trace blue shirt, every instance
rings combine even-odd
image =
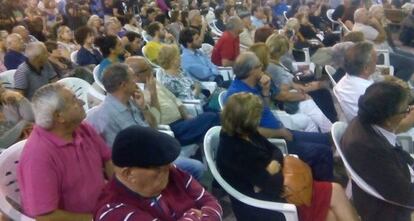
[[[103,78],[103,74],[104,70],[112,64],[113,64],[108,58],[104,58],[106,59],[103,59],[99,65],[98,79],[102,82]],[[117,62],[114,63],[118,63],[122,61],[118,58]]]
[[[258,97],[262,98],[261,95],[259,88],[257,87],[252,88],[241,80],[236,79],[234,80],[233,80],[224,98],[224,102],[226,102],[228,98],[232,95],[236,93],[242,92],[246,92],[251,93],[258,96]],[[277,129],[284,128],[284,127],[281,121],[274,115],[273,114],[270,109],[266,104],[263,109],[260,124],[259,126],[265,128],[273,129]]]
[[[185,73],[189,74],[193,79],[201,81],[213,81],[218,74],[217,66],[212,63],[210,59],[199,50],[194,51],[183,47],[183,51],[181,57],[181,66]]]
[[[13,50],[9,50],[11,51],[6,52],[4,59],[4,64],[7,69],[8,70],[17,69],[17,67],[21,64],[26,61],[26,58],[24,54]]]
[[[76,59],[76,63],[81,66],[84,66],[93,64],[98,65],[102,60],[103,59],[102,56],[98,50],[94,49],[93,48],[93,52],[90,51],[83,47],[81,47],[78,52],[77,55]]]
[[[253,26],[257,29],[263,27],[265,25],[263,20],[259,19],[254,16],[251,16],[251,21]]]
[[[117,99],[110,94],[108,94],[103,102],[98,106],[90,110],[87,114],[86,121],[93,126],[96,131],[104,138],[108,146],[112,148],[113,143],[117,134],[122,130],[130,126],[135,125],[145,127],[149,126],[145,120],[141,112],[136,105],[134,101],[130,100],[127,107]]]

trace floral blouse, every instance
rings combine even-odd
[[[188,99],[192,100],[194,99],[198,99],[193,93],[192,87],[195,83],[192,79],[188,77],[182,72],[177,76],[173,76],[167,73],[166,73],[164,69],[159,69],[157,75],[157,77],[162,84],[169,90],[178,98],[183,100]]]

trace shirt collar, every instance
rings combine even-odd
[[[242,80],[238,79],[235,79],[233,82],[234,86],[236,86],[238,88],[244,89],[244,91],[250,92],[256,94],[260,93],[259,92],[258,88],[256,87],[251,88],[253,87],[251,87]]]
[[[110,107],[115,110],[119,112],[123,112],[128,110],[128,107],[120,102],[119,100],[112,95],[111,94],[107,94],[104,101],[107,105],[108,103]]]
[[[183,54],[186,53],[188,53],[194,55],[201,55],[202,53],[199,49],[193,50],[192,50],[188,48],[183,47]]]
[[[70,144],[72,144],[76,143],[77,139],[77,134],[76,129],[73,133],[73,140],[72,142],[66,141],[59,137],[53,133],[37,125],[35,125],[33,130],[41,137],[46,139],[58,147],[64,147]]]
[[[357,84],[361,84],[364,85],[369,86],[373,83],[375,82],[371,79],[372,78],[366,79],[362,78],[358,76],[346,74],[346,75],[349,79],[349,80],[359,83]]]
[[[397,137],[394,133],[387,130],[377,125],[373,125],[372,127],[378,132],[385,137],[390,144],[394,146],[396,146]]]

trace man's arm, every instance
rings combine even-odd
[[[276,129],[272,129],[268,128],[259,127],[258,130],[259,133],[263,136],[267,138],[279,138],[284,139],[287,141],[291,141],[293,140],[293,136],[291,132],[285,128]]]
[[[92,214],[80,213],[75,213],[69,212],[62,210],[57,209],[50,213],[45,215],[39,216],[38,216],[34,219],[37,221],[75,221],[73,220],[80,221],[91,221],[92,219]]]

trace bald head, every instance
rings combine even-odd
[[[131,56],[126,59],[125,62],[133,71],[136,78],[138,82],[136,83],[146,83],[146,80],[147,78],[152,76],[152,72],[153,70],[151,66],[146,60],[144,57],[140,56]]]
[[[254,70],[257,66],[261,65],[261,63],[257,56],[252,52],[242,52],[237,58],[233,66],[233,69],[237,79],[245,79],[249,77],[252,70]]]
[[[11,33],[13,34],[8,35],[6,39],[6,46],[8,50],[12,50],[20,52],[23,52],[24,50],[24,43],[21,36],[20,35],[16,33]]]
[[[364,8],[361,8],[357,9],[354,13],[354,19],[355,23],[359,23],[366,24],[368,22],[369,18],[368,12],[367,9]]]

